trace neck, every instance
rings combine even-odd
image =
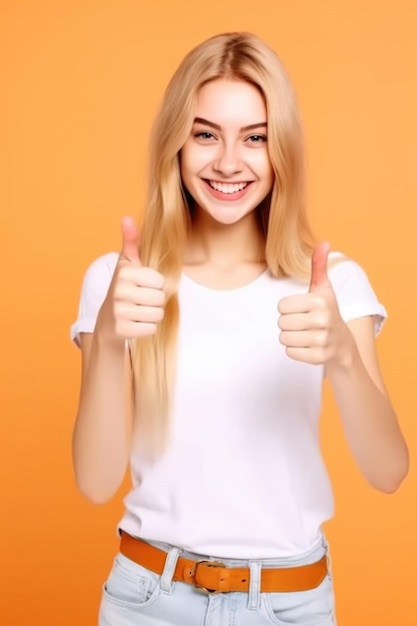
[[[186,264],[212,263],[219,266],[228,267],[240,263],[265,263],[265,239],[258,225],[255,212],[250,213],[237,223],[226,225],[218,223],[205,213],[198,211],[193,217],[193,222],[188,244]]]

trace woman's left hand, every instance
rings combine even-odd
[[[296,360],[312,364],[343,364],[352,354],[354,347],[354,339],[348,327],[341,317],[335,294],[327,273],[327,264],[329,252],[329,243],[320,243],[315,250],[312,257],[312,266],[310,286],[308,293],[286,297],[280,300],[278,307],[279,315],[278,326],[281,330],[279,338],[281,343],[285,346],[287,355]]]

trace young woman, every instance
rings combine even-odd
[[[85,274],[78,319],[72,327],[72,337],[82,349],[82,381],[73,441],[75,475],[80,490],[93,502],[104,502],[116,494],[130,461],[133,483],[120,524],[120,551],[104,587],[99,626],[167,625],[256,626],[279,625],[328,626],[335,624],[332,582],[327,545],[320,527],[332,514],[332,492],[320,452],[318,426],[323,376],[330,381],[350,448],[366,480],[384,493],[396,490],[408,471],[408,452],[378,366],[374,338],[386,315],[361,267],[313,239],[304,208],[304,172],[302,130],[291,84],[276,54],[256,36],[238,32],[213,37],[192,50],[182,62],[167,89],[151,140],[149,197],[140,233],[131,217],[122,220],[122,253],[110,253],[96,260]]]

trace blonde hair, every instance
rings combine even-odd
[[[139,438],[145,437],[152,449],[163,447],[169,428],[169,417],[176,366],[176,343],[179,319],[177,285],[182,270],[183,256],[191,223],[189,206],[180,175],[179,154],[191,131],[199,89],[208,82],[221,78],[246,81],[257,87],[263,95],[267,112],[268,148],[275,179],[271,193],[259,209],[259,216],[265,239],[265,259],[270,270],[276,277],[291,276],[308,279],[310,270],[310,259],[314,244],[304,205],[304,153],[302,128],[295,96],[288,76],[275,52],[255,35],[248,33],[226,33],[208,39],[188,53],[168,84],[160,111],[155,121],[150,143],[149,183],[148,200],[144,216],[141,238],[141,260],[143,264],[155,268],[165,276],[167,301],[164,320],[159,325],[155,336],[135,341],[133,355],[134,387],[136,421],[140,426]]]

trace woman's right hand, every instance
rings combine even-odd
[[[107,294],[99,313],[96,326],[96,331],[103,336],[114,339],[118,338],[124,340],[148,336],[155,334],[158,323],[164,318],[165,294],[164,290],[165,280],[162,274],[151,268],[142,266],[140,259],[139,233],[133,218],[125,217],[122,221],[122,250]]]

